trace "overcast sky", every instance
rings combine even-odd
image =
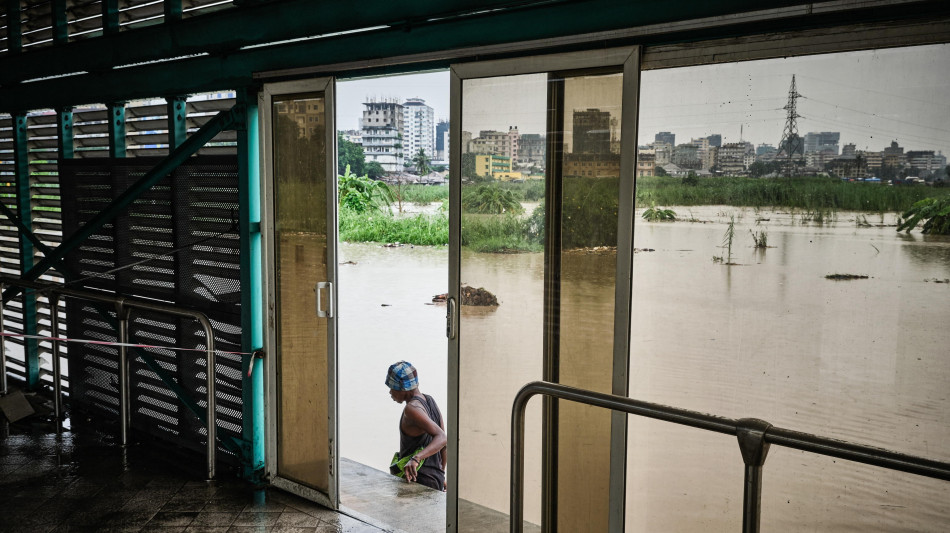
[[[842,145],[853,143],[860,149],[879,151],[895,140],[907,150],[938,150],[950,157],[950,45],[929,46],[647,71],[642,73],[639,144],[652,142],[657,131],[675,132],[678,145],[696,137],[720,133],[724,142],[744,141],[777,145],[781,139],[786,120],[785,106],[793,73],[801,97],[797,101],[799,134],[822,131],[840,131]],[[522,133],[542,133],[544,129],[544,75],[467,82],[463,129],[474,132],[484,129],[504,130],[517,125]],[[422,98],[435,109],[436,120],[449,117],[449,72],[441,72],[340,82],[338,88],[338,129],[356,129],[366,98]]]

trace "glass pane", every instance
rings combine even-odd
[[[551,81],[563,87],[561,169],[562,179],[559,383],[604,393],[612,392],[614,316],[620,164],[620,133],[622,90],[622,73],[605,75],[579,76]],[[559,402],[558,455],[558,529],[564,531],[606,531],[609,499],[610,414],[607,410],[571,402]]]
[[[757,417],[783,427],[946,461],[950,459],[950,373],[947,280],[950,276],[950,237],[913,229],[897,232],[901,214],[922,198],[950,205],[946,153],[950,150],[949,45],[940,45],[650,71],[642,73],[635,241],[630,391],[635,398],[736,418]],[[893,531],[944,531],[950,523],[950,485],[772,446],[765,468],[762,510],[762,530]],[[629,445],[627,531],[727,531],[741,528],[742,461],[734,439],[632,418]]]
[[[542,327],[544,283],[543,217],[547,75],[540,75],[464,80],[462,90],[462,193],[460,278],[463,288],[460,325],[459,442],[459,532],[508,531],[509,498],[510,414],[515,394],[526,382],[542,379]],[[526,418],[525,505],[526,531],[537,531],[540,520],[541,446],[541,401],[531,401]]]
[[[327,200],[325,102],[322,95],[299,95],[275,100],[273,107],[276,243],[278,378],[278,475],[327,493],[329,484],[327,319],[315,317],[315,283],[327,280]]]

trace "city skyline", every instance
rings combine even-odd
[[[932,150],[950,156],[950,108],[945,103],[950,84],[950,45],[932,45],[917,47],[858,52],[644,71],[641,76],[638,146],[648,144],[660,130],[675,133],[679,143],[720,133],[724,144],[742,141],[779,146],[786,117],[784,109],[792,74],[798,78],[798,92],[804,96],[798,100],[798,133],[802,136],[810,132],[840,131],[840,146],[853,143],[858,150],[879,152],[895,141],[907,150]],[[545,74],[466,81],[467,91],[462,128],[474,132],[484,129],[504,130],[516,125],[522,133],[544,133]],[[436,121],[449,117],[449,72],[443,71],[390,77],[340,81],[338,92],[337,129],[357,129],[363,102],[369,97],[423,98],[435,111]]]

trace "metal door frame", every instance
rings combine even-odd
[[[339,432],[338,349],[337,294],[329,296],[327,333],[328,389],[329,482],[327,494],[296,482],[277,476],[277,362],[275,356],[277,348],[275,311],[277,293],[275,251],[275,196],[274,192],[272,106],[273,96],[322,92],[325,98],[327,167],[327,273],[330,282],[337,286],[338,227],[336,165],[335,77],[323,77],[312,79],[264,84],[259,96],[261,160],[261,225],[267,318],[265,335],[266,365],[265,388],[266,400],[266,470],[272,485],[333,509],[339,509]]]
[[[461,148],[460,143],[462,127],[462,81],[468,79],[532,74],[606,67],[621,67],[623,72],[621,135],[621,175],[630,179],[621,179],[618,215],[618,241],[614,321],[613,395],[627,396],[629,392],[629,353],[632,286],[633,232],[641,47],[629,46],[616,48],[477,62],[453,64],[450,69],[450,138],[457,141],[450,144],[449,277],[449,311],[447,329],[449,340],[448,390],[449,402],[449,464],[458,465],[460,363],[459,358],[460,270],[461,184]],[[611,427],[611,466],[609,516],[609,532],[614,533],[624,531],[626,466],[627,417],[622,413],[613,413]],[[458,531],[458,467],[449,470],[446,513],[447,532]],[[542,469],[547,478],[555,466],[546,458]],[[542,523],[550,523],[550,516],[543,510]],[[546,363],[544,373],[551,372]]]

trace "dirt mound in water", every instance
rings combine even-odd
[[[482,288],[475,288],[467,286],[461,286],[461,299],[462,305],[479,306],[499,306],[496,296]]]
[[[460,291],[461,293],[461,301],[462,305],[473,306],[499,306],[496,296],[482,288],[475,288],[467,286],[462,286]],[[447,294],[439,294],[432,298],[432,302],[445,302],[447,298]]]

